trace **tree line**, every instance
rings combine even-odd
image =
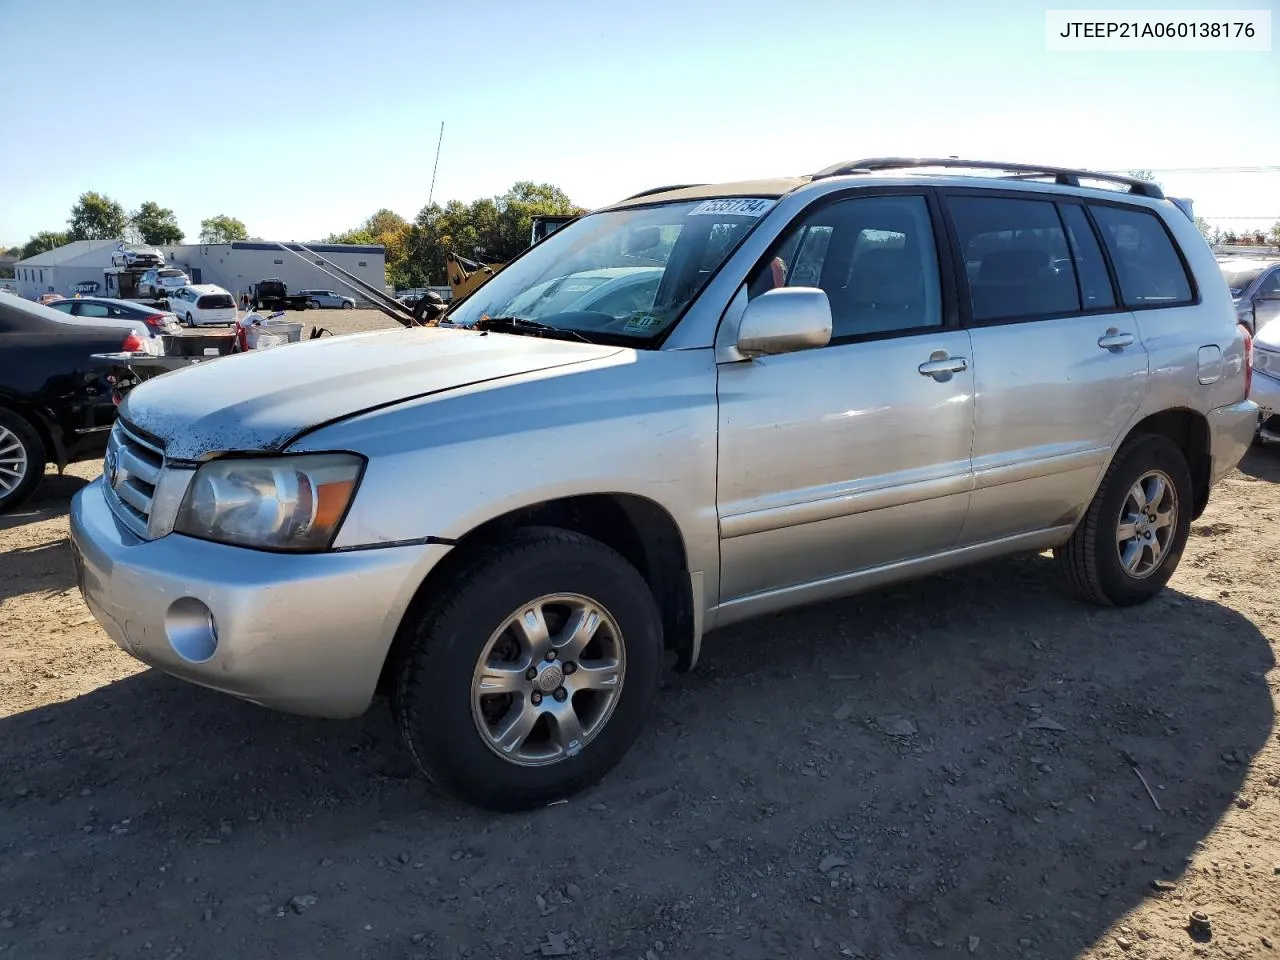
[[[480,199],[468,204],[457,200],[425,205],[411,221],[387,209],[378,210],[354,228],[327,236],[322,242],[381,245],[386,249],[386,281],[397,289],[445,283],[445,256],[452,251],[468,259],[502,263],[529,245],[534,215],[584,214],[584,209],[572,203],[564,191],[554,185],[520,181],[500,196]],[[173,211],[149,200],[130,213],[118,202],[99,192],[84,192],[71,209],[66,231],[41,231],[23,245],[6,251],[22,260],[77,240],[122,238],[130,242],[158,245],[181,244],[185,238]],[[228,215],[219,215],[202,220],[198,243],[221,243],[250,238],[245,223]]]
[[[457,200],[427,204],[411,221],[386,208],[376,211],[356,227],[326,236],[322,242],[381,245],[386,251],[386,280],[395,290],[445,283],[445,254],[453,252],[472,260],[504,263],[528,245],[535,215],[577,215],[586,211],[572,202],[563,190],[551,184],[519,181],[503,194],[466,203]],[[24,245],[5,252],[23,259],[79,239],[123,238],[129,241],[157,245],[181,244],[185,238],[172,210],[149,200],[128,214],[119,202],[93,191],[83,193],[72,208],[65,231],[40,231]],[[198,243],[221,243],[250,238],[245,224],[237,218],[222,214],[202,220]],[[1280,221],[1269,230],[1240,236],[1214,227],[1201,217],[1194,218],[1198,227],[1211,243],[1280,243]],[[1130,175],[1155,182],[1150,170],[1131,170]]]
[[[61,231],[40,231],[21,246],[10,248],[6,253],[25,259],[78,240],[95,239],[123,239],[129,242],[153,245],[172,245],[184,242],[184,233],[178,224],[173,210],[152,201],[143,202],[137,210],[127,213],[120,203],[101,193],[90,191],[81,194],[71,210],[66,229]],[[231,216],[221,214],[201,221],[200,243],[213,243],[247,239],[248,231],[243,222]]]

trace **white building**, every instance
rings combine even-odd
[[[322,272],[329,267],[317,264],[295,244],[288,245],[305,259],[265,241],[237,241],[221,244],[160,246],[167,264],[184,270],[194,283],[217,284],[237,298],[262,279],[275,278],[283,280],[291,291],[320,288],[361,298],[360,294]],[[118,240],[82,240],[14,263],[17,293],[32,300],[48,292],[71,296],[79,282],[98,282],[98,295],[106,294],[105,274],[111,267]],[[312,251],[378,289],[386,291],[385,252],[383,246],[317,243],[307,245]]]
[[[118,241],[102,239],[77,241],[17,262],[12,266],[15,272],[14,282],[19,296],[34,299],[45,293],[67,293],[79,280],[96,280],[100,285],[104,282],[102,265],[110,266],[112,252]]]

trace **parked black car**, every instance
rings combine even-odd
[[[14,508],[32,494],[41,480],[47,463],[56,463],[60,469],[69,463],[102,457],[117,412],[108,369],[92,359],[93,354],[144,350],[144,340],[131,325],[109,320],[99,325],[85,319],[70,320],[64,314],[7,294],[0,294],[0,513]]]
[[[82,296],[52,301],[46,304],[51,308],[70,315],[90,319],[133,320],[145,325],[150,336],[158,336],[180,332],[181,326],[179,319],[173,312],[135,302],[113,298]]]

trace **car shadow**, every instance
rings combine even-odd
[[[12,529],[27,524],[55,518],[69,513],[71,497],[90,481],[81,477],[65,473],[61,475],[51,471],[46,473],[39,485],[28,499],[11,512],[0,514],[0,531]]]
[[[1238,466],[1240,472],[1255,479],[1273,482],[1280,482],[1280,444],[1269,443],[1252,446]]]
[[[1074,958],[1155,891],[1153,880],[1178,881],[1196,847],[1232,805],[1250,762],[1273,730],[1273,703],[1262,674],[1274,665],[1269,643],[1251,622],[1226,607],[1170,590],[1141,609],[1099,610],[1066,598],[1047,557],[1015,558],[726,629],[708,636],[699,671],[666,679],[656,716],[621,765],[597,788],[541,811],[501,817],[465,807],[436,792],[415,774],[380,703],[358,721],[326,722],[277,714],[146,671],[72,699],[0,719],[0,844],[0,944],[23,956],[131,955],[149,945],[203,957],[236,942],[247,956],[453,956],[461,945],[495,957],[542,955],[637,956],[663,941],[666,957],[807,954],[914,958],[941,946],[996,957]],[[1162,929],[1147,949],[1173,955]]]
[[[69,542],[65,537],[56,541],[12,549],[2,554],[3,562],[0,566],[0,609],[8,601],[16,597],[39,593],[52,595],[75,588],[75,576],[69,549]]]

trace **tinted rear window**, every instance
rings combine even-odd
[[[1128,307],[1147,306],[1170,306],[1192,301],[1191,285],[1174,244],[1159,217],[1142,209],[1096,204],[1091,208],[1115,267],[1124,305]]]
[[[167,277],[165,278],[180,277],[184,275],[180,270],[174,269],[166,269],[158,272],[158,277]]]
[[[974,319],[980,321],[1070,314],[1080,310],[1080,299],[1070,250],[1055,204],[1050,201],[965,196],[950,198],[948,205],[964,255]]]
[[[197,302],[197,307],[203,309],[226,309],[235,307],[233,299],[229,295],[223,294],[216,295],[205,295],[200,297]]]

